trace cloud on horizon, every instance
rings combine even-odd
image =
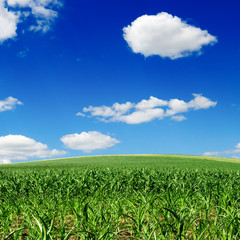
[[[171,59],[175,59],[189,56],[193,54],[194,52],[200,54],[203,46],[208,45],[212,45],[217,42],[217,38],[209,34],[207,30],[202,30],[194,26],[188,24],[187,22],[176,16],[174,16],[165,12],[161,12],[156,15],[144,15],[140,17],[135,20],[128,26],[123,28],[123,36],[127,43],[134,53],[139,53],[147,57],[154,55],[157,55],[163,58],[167,57]]]
[[[211,107],[215,107],[217,103],[205,97],[200,94],[193,94],[194,97],[191,101],[187,102],[178,99],[164,100],[152,96],[147,100],[144,99],[137,103],[126,102],[121,104],[119,103],[115,103],[111,106],[99,106],[95,107],[91,106],[83,108],[83,112],[79,112],[75,115],[83,117],[95,117],[99,120],[105,122],[123,122],[129,124],[138,124],[151,121],[156,119],[161,120],[168,117],[175,121],[182,121],[187,118],[181,114],[191,111],[194,111],[202,109],[207,109]]]
[[[12,160],[27,160],[30,158],[46,158],[63,155],[67,153],[65,151],[55,150],[57,149],[50,150],[47,145],[40,142],[36,142],[35,140],[22,135],[9,135],[5,136],[0,136],[0,163],[11,163]]]
[[[30,24],[28,30],[36,32],[39,31],[44,33],[50,30],[52,25],[54,21],[58,15],[57,11],[62,5],[61,1],[57,0],[3,0],[0,4],[0,44],[7,40],[15,38],[17,36],[17,32],[18,24],[29,20]]]
[[[3,100],[0,100],[0,112],[11,110],[15,108],[17,104],[18,105],[23,105],[23,103],[16,98],[14,98],[10,96]]]
[[[207,156],[219,156],[227,154],[233,154],[240,153],[240,143],[238,143],[235,147],[235,149],[226,150],[222,151],[208,152],[206,152],[202,155]],[[239,157],[235,157],[233,158],[237,158]]]
[[[65,135],[60,139],[64,144],[66,148],[77,150],[81,150],[85,152],[90,152],[94,150],[101,149],[106,149],[111,147],[120,142],[120,141],[107,135],[105,135],[99,132],[95,131],[91,131],[87,132],[83,132],[79,134],[78,133]]]

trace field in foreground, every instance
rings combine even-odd
[[[52,239],[115,239],[239,239],[240,225],[240,165],[237,160],[187,156],[148,155],[144,156],[124,156],[94,157],[45,161],[7,165],[0,166],[0,239],[39,239],[43,240]]]

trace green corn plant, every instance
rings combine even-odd
[[[34,216],[33,217],[37,224],[39,228],[39,240],[48,240],[52,239],[51,235],[50,234],[52,230],[53,226],[54,219],[51,220],[51,223],[49,227],[47,225],[43,219],[39,216],[38,217],[38,218]]]
[[[19,232],[25,228],[24,227],[14,230],[9,234],[5,237],[4,236],[3,240],[13,239],[15,233]]]

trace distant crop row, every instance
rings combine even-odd
[[[92,170],[87,169],[83,170],[18,170],[10,171],[6,170],[0,171],[0,239],[38,239],[42,240],[55,239],[154,239],[240,239],[240,172],[233,171],[181,170],[174,169],[161,171],[144,169],[135,170],[119,169]]]

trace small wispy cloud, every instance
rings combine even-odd
[[[191,111],[194,111],[202,109],[207,109],[211,107],[215,107],[217,103],[205,97],[200,94],[193,94],[194,97],[191,101],[187,102],[177,99],[164,100],[151,96],[148,100],[144,99],[137,103],[128,102],[120,104],[121,103],[115,103],[111,106],[107,106],[103,105],[94,107],[95,106],[84,107],[82,111],[75,114],[78,116],[95,117],[101,121],[106,122],[123,122],[129,124],[138,124],[151,121],[155,119],[161,120],[168,117],[175,121],[182,121],[187,118],[181,114]]]
[[[232,104],[231,106],[238,111],[240,111],[240,105],[238,104]]]
[[[235,147],[235,149],[226,150],[222,151],[206,152],[202,155],[209,156],[218,156],[230,154],[235,154],[240,153],[240,143],[238,143]],[[232,157],[236,158],[238,157],[234,156]]]
[[[3,100],[0,100],[0,112],[2,112],[14,109],[17,105],[23,105],[23,103],[16,98],[14,98],[10,96]]]
[[[12,39],[16,37],[17,33],[18,25],[24,22],[28,21],[29,25],[28,30],[36,32],[39,31],[44,33],[50,30],[52,25],[57,17],[58,15],[58,9],[62,6],[62,2],[57,0],[2,0],[0,3],[0,44],[8,39]]]
[[[25,58],[28,54],[30,50],[26,47],[24,50],[21,51],[16,55],[20,58]]]

